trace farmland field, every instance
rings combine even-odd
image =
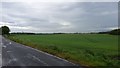
[[[114,35],[100,34],[60,34],[44,35],[25,35],[17,34],[13,34],[8,37],[8,38],[15,41],[37,49],[40,50],[47,52],[60,57],[66,59],[70,61],[81,65],[92,66],[115,66],[119,64],[120,62],[120,60],[116,59],[119,57],[117,57],[118,53],[118,36]]]

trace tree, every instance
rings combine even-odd
[[[117,29],[110,31],[110,34],[115,35],[120,35],[120,29]]]
[[[2,35],[2,28],[0,28],[0,35]]]
[[[0,29],[2,29],[2,35],[7,34],[9,34],[10,30],[8,26],[2,26]]]

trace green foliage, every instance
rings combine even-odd
[[[120,35],[120,29],[117,29],[110,31],[110,34],[115,35]]]
[[[1,31],[2,29],[2,35],[9,34],[10,30],[8,26],[2,26],[0,29]]]
[[[0,35],[2,35],[2,28],[0,28]]]
[[[91,66],[118,66],[120,62],[119,60],[112,58],[113,57],[117,57],[118,53],[118,37],[113,35],[105,34],[63,34],[47,35],[19,35],[21,34],[17,35],[18,34],[14,35],[10,35],[9,38],[17,42],[19,42],[26,45],[42,50],[55,55],[66,59],[75,63],[78,63],[82,65]]]

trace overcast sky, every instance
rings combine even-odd
[[[0,26],[5,25],[9,26],[11,30],[11,32],[86,32],[107,31],[118,27],[118,3],[116,2],[1,2],[0,5],[1,5],[0,8],[1,9],[3,10],[0,10],[0,14],[1,18],[0,22]]]

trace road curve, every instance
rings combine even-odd
[[[41,51],[39,51],[30,47],[26,46],[23,45],[9,40],[3,37],[1,37],[2,39],[2,44],[1,42],[2,46],[2,66],[76,66],[76,65],[68,61],[57,57]]]

